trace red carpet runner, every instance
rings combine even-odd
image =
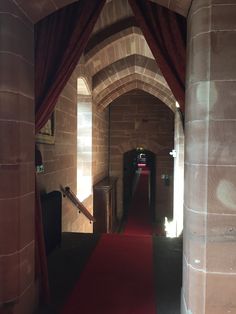
[[[130,210],[129,215],[124,234],[108,234],[102,236],[86,267],[72,293],[61,314],[156,314],[154,285],[152,236],[151,219],[150,210],[148,206],[148,186],[149,170],[145,167],[141,172],[139,180]]]
[[[124,234],[148,235],[152,235],[153,231],[151,220],[151,212],[149,206],[149,195],[148,191],[149,187],[149,171],[148,167],[142,167],[139,179],[134,195],[128,214],[128,219],[124,230]]]
[[[68,301],[62,313],[65,314],[156,314],[155,304],[152,248],[152,238],[148,236],[147,237],[109,234],[102,236],[85,269],[80,279]]]

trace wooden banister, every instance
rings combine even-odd
[[[61,190],[63,194],[63,197],[66,197],[66,195],[77,208],[78,208],[79,212],[82,212],[86,218],[87,217],[90,221],[90,223],[92,222],[96,222],[96,220],[91,214],[88,210],[83,204],[84,203],[80,202],[76,195],[73,192],[68,186],[66,187],[62,187],[61,185]]]

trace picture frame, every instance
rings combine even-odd
[[[48,144],[53,145],[51,144],[55,144],[55,112],[53,112],[51,116],[47,122],[41,130],[37,133],[36,138],[36,143]]]

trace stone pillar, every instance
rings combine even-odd
[[[34,298],[34,55],[33,51],[34,41],[33,25],[18,8],[13,1],[0,1],[1,28],[0,37],[0,151],[0,313],[22,313],[29,314],[33,312]]]
[[[185,138],[186,142],[185,179],[185,206],[183,276],[182,313],[203,314],[210,314],[235,313],[236,309],[235,289],[236,285],[236,251],[235,247],[236,233],[236,113],[235,99],[236,93],[236,5],[235,0],[193,0],[188,19],[188,58]]]
[[[176,235],[179,236],[183,229],[183,204],[184,182],[184,138],[183,125],[181,120],[180,113],[176,110],[175,119],[175,136],[174,140],[175,146],[174,144],[175,149],[174,166],[174,197],[173,207],[174,215],[173,221],[176,227]]]

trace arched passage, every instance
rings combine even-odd
[[[150,171],[149,182],[149,205],[152,211],[152,216],[153,222],[155,219],[155,201],[156,179],[156,157],[154,153],[148,150],[141,147],[136,147],[138,148],[125,152],[123,155],[123,195],[124,217],[125,217],[127,213],[127,209],[132,199],[137,181],[139,174],[139,164],[140,162],[148,167]],[[143,160],[140,160],[140,155],[142,155]]]
[[[160,189],[160,197],[155,201],[156,215],[157,218],[162,220],[165,215],[172,219],[173,207],[172,201],[173,195],[173,159],[168,153],[173,149],[174,141],[174,115],[172,111],[158,99],[140,90],[135,90],[120,97],[109,106],[110,116],[110,175],[118,177],[118,218],[121,219],[123,214],[123,153],[134,150],[138,147],[142,147],[147,150],[153,152],[157,157],[156,169],[159,174],[155,179]],[[171,178],[170,185],[165,186],[161,175],[166,174]]]

